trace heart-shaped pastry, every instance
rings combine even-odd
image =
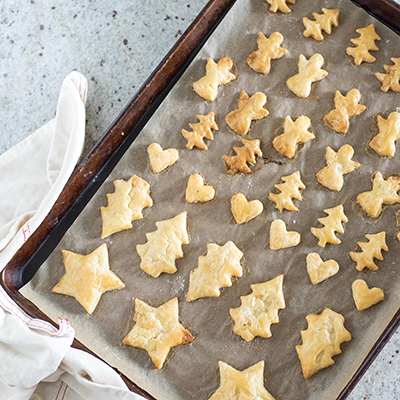
[[[335,260],[331,260],[323,261],[318,253],[313,252],[308,254],[306,259],[307,267],[307,271],[309,275],[310,279],[313,284],[317,284],[334,275],[339,271],[339,264]]]
[[[254,200],[249,202],[246,198],[242,193],[237,193],[232,196],[231,203],[231,210],[235,220],[239,225],[250,220],[254,218],[260,214],[263,210],[263,204],[258,200]]]
[[[288,232],[284,221],[280,219],[275,219],[277,220],[272,221],[270,228],[270,249],[275,250],[295,246],[300,243],[301,236],[299,233],[294,231]]]
[[[190,175],[188,182],[186,192],[186,201],[189,203],[205,202],[209,201],[213,199],[215,195],[215,189],[212,187],[204,184],[204,180],[202,176],[198,174]]]
[[[163,170],[177,161],[179,157],[179,154],[177,150],[172,148],[165,150],[163,150],[161,146],[157,143],[153,143],[148,146],[147,150],[149,157],[150,162],[150,166],[153,172],[157,173]]]
[[[362,311],[383,300],[384,298],[384,293],[381,289],[377,287],[370,289],[365,281],[361,279],[358,279],[353,282],[352,287],[353,296],[355,304],[356,304],[357,310]]]

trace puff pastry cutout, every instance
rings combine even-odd
[[[135,299],[135,311],[134,320],[136,324],[123,341],[124,344],[146,350],[156,367],[161,369],[171,348],[194,340],[194,337],[179,323],[179,313],[178,298],[176,297],[156,308],[152,307],[139,299]]]
[[[289,176],[285,176],[280,179],[284,182],[282,183],[276,184],[273,186],[281,192],[279,194],[269,193],[269,199],[276,204],[275,208],[276,208],[281,212],[285,209],[291,211],[298,211],[298,208],[293,204],[293,199],[302,200],[300,189],[305,189],[306,187],[301,180],[300,172],[297,171]]]
[[[316,175],[318,182],[329,189],[335,191],[341,191],[344,182],[343,175],[350,173],[361,165],[360,164],[351,160],[355,150],[349,145],[344,145],[336,152],[328,146],[326,149],[326,158],[327,166],[319,171]]]
[[[163,150],[161,146],[157,143],[153,143],[148,146],[147,150],[152,171],[156,173],[160,172],[176,162],[179,158],[179,154],[177,150],[172,148],[165,150]]]
[[[247,222],[256,217],[263,211],[263,204],[258,200],[254,200],[249,202],[246,198],[244,194],[240,193],[237,193],[232,196],[231,201],[231,210],[235,220],[237,224],[241,224]]]
[[[383,290],[377,287],[369,289],[367,283],[361,279],[356,279],[352,284],[352,289],[353,297],[357,310],[360,311],[364,310],[376,304],[384,299],[384,294]]]
[[[219,362],[220,378],[220,385],[216,392],[208,399],[211,400],[243,400],[247,399],[256,400],[275,400],[264,387],[264,361],[261,361],[254,365],[242,371],[238,371],[229,365],[221,361]]]
[[[203,177],[199,174],[195,174],[190,176],[188,182],[186,192],[186,201],[189,203],[205,202],[209,201],[213,199],[215,195],[215,190],[213,187],[205,185]]]
[[[369,216],[376,219],[381,213],[383,204],[389,205],[400,202],[400,197],[397,193],[400,189],[400,177],[394,176],[390,176],[385,180],[380,172],[378,170],[373,179],[373,186],[372,191],[369,191],[361,193],[357,196],[357,203],[359,203],[364,212]]]
[[[140,268],[153,277],[156,278],[163,272],[171,274],[175,273],[177,269],[175,265],[175,259],[183,257],[182,244],[188,244],[190,241],[187,229],[187,213],[183,212],[173,218],[168,220],[156,222],[157,231],[146,234],[147,244],[140,244],[136,246],[137,251],[141,259]]]
[[[350,47],[346,48],[346,53],[354,58],[355,65],[359,65],[363,62],[372,63],[377,59],[368,52],[371,51],[375,51],[379,50],[375,43],[376,40],[382,40],[376,32],[373,23],[368,26],[369,27],[357,29],[356,32],[361,36],[359,38],[351,39],[351,43],[357,47]]]
[[[200,122],[195,124],[189,123],[189,125],[192,130],[192,132],[187,131],[183,129],[182,134],[187,141],[186,147],[189,149],[196,147],[202,150],[208,150],[207,146],[204,141],[204,139],[214,140],[212,130],[219,130],[218,126],[215,121],[215,112],[211,112],[204,116],[200,115],[196,115]]]
[[[379,267],[375,264],[374,259],[383,260],[382,251],[383,250],[387,252],[388,250],[385,239],[386,235],[385,230],[377,234],[369,234],[365,235],[369,242],[357,242],[361,249],[361,252],[355,252],[353,251],[349,253],[352,260],[357,262],[356,269],[361,272],[365,267],[373,271],[377,271]]]
[[[295,4],[296,2],[296,0],[265,0],[271,5],[270,10],[270,11],[276,13],[278,10],[285,13],[290,13],[291,11],[287,4]]]
[[[255,165],[256,161],[256,156],[262,157],[262,152],[260,148],[260,140],[258,139],[252,140],[240,139],[244,146],[240,147],[234,146],[233,149],[236,153],[236,155],[223,155],[222,158],[226,162],[227,166],[227,174],[234,174],[237,172],[248,173],[252,172],[247,164]]]
[[[377,117],[379,133],[372,139],[369,145],[375,152],[382,156],[393,157],[395,153],[396,147],[396,141],[400,139],[400,112],[393,112],[385,119],[379,115]]]
[[[267,74],[270,72],[271,64],[271,59],[278,59],[284,56],[288,51],[287,49],[281,47],[283,40],[283,35],[278,32],[272,33],[268,39],[262,32],[259,32],[257,43],[258,47],[258,50],[250,54],[247,59],[247,64],[255,71],[260,73]]]
[[[241,277],[243,272],[240,262],[243,254],[232,241],[228,241],[223,247],[213,243],[207,245],[207,255],[198,257],[198,268],[194,269],[190,274],[190,280],[188,293],[186,301],[189,302],[202,297],[219,297],[221,287],[228,287],[232,286],[232,276]]]
[[[327,243],[338,244],[342,242],[335,236],[335,232],[344,233],[344,230],[342,226],[342,222],[348,222],[348,219],[344,213],[343,205],[341,204],[335,207],[323,211],[328,214],[328,217],[318,219],[319,222],[325,226],[322,228],[317,228],[311,227],[311,233],[319,239],[318,245],[321,247],[325,247]]]
[[[303,144],[315,138],[314,134],[309,131],[311,124],[309,117],[305,116],[300,116],[294,122],[290,116],[286,116],[283,127],[284,133],[274,138],[272,143],[275,149],[284,156],[289,158],[293,158],[296,154],[297,149],[299,144]]]
[[[203,98],[210,101],[214,101],[218,94],[218,89],[219,85],[223,85],[237,78],[233,73],[230,72],[233,66],[233,61],[229,58],[226,57],[221,59],[216,63],[209,57],[206,66],[206,75],[199,80],[193,84],[193,88],[196,93]]]
[[[334,99],[335,109],[331,111],[324,116],[323,120],[326,125],[333,130],[338,133],[347,133],[349,126],[349,118],[358,115],[366,109],[366,106],[358,104],[361,99],[361,93],[356,89],[352,89],[344,96],[338,91],[336,91]]]
[[[146,207],[150,207],[154,204],[150,195],[150,185],[144,180],[134,175],[127,181],[121,180],[117,180],[113,182],[115,188],[115,192],[107,195],[108,203],[108,207],[101,207],[102,225],[102,239],[112,234],[123,230],[132,228],[132,221],[143,218],[142,210]]]
[[[302,366],[304,378],[308,379],[314,374],[320,370],[334,364],[333,356],[341,353],[340,344],[351,340],[351,334],[344,328],[344,317],[340,314],[335,312],[327,308],[320,314],[311,314],[305,317],[308,323],[308,329],[301,332],[303,342],[302,345],[297,345],[296,348]]]
[[[303,34],[306,38],[311,36],[318,41],[322,41],[324,38],[322,34],[322,30],[323,31],[328,34],[331,34],[332,25],[337,27],[339,22],[339,15],[340,9],[330,9],[322,8],[323,14],[318,14],[314,12],[313,15],[315,22],[306,17],[303,17],[303,23],[306,29]]]
[[[257,92],[250,97],[248,95],[244,90],[242,90],[238,101],[239,105],[238,109],[233,111],[226,115],[225,120],[228,125],[232,130],[241,135],[244,135],[249,132],[252,120],[259,120],[269,115],[269,111],[263,108],[262,108],[267,101],[267,96],[261,92]]]
[[[285,304],[282,286],[283,284],[283,273],[275,278],[267,282],[251,285],[252,292],[249,296],[240,296],[242,303],[240,307],[230,309],[230,314],[235,323],[233,331],[247,341],[251,341],[257,336],[268,338],[272,336],[271,329],[271,324],[279,322],[278,309],[285,309]]]
[[[309,96],[311,92],[311,84],[322,79],[329,74],[328,72],[322,69],[324,63],[324,59],[321,54],[315,53],[308,61],[304,55],[300,54],[299,59],[298,65],[299,73],[289,78],[286,83],[289,89],[299,97],[305,98]]]
[[[384,68],[387,74],[381,73],[374,73],[378,80],[382,82],[381,90],[386,92],[390,89],[399,93],[400,89],[400,58],[390,58],[394,65],[384,65]]]
[[[308,254],[306,258],[307,270],[309,276],[312,283],[315,285],[323,281],[336,274],[339,270],[339,264],[335,260],[331,260],[323,261],[318,253],[313,252]]]
[[[293,231],[287,232],[286,225],[284,221],[280,219],[277,219],[272,221],[270,228],[270,250],[276,250],[289,247],[295,246],[299,244],[301,239],[301,235],[297,232]]]
[[[52,292],[66,295],[74,297],[85,309],[90,315],[94,311],[99,301],[102,294],[107,291],[124,288],[124,283],[110,270],[109,266],[107,245],[103,244],[91,253],[87,255],[79,255],[66,250],[62,250],[64,264],[66,272],[57,285],[52,288]]]

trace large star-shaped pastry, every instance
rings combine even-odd
[[[239,371],[233,368],[220,360],[219,364],[220,374],[220,386],[208,400],[239,400],[243,399],[262,400],[274,400],[270,393],[266,390],[263,384],[264,365],[264,361],[261,361],[255,364],[243,371]]]
[[[109,267],[107,246],[105,243],[88,255],[81,255],[68,251],[62,250],[63,260],[65,266],[66,272],[57,285],[53,287],[52,292],[68,295],[74,297],[85,309],[90,314],[94,311],[99,301],[102,294],[107,291],[124,288],[124,283],[111,271]]]
[[[134,327],[124,339],[123,343],[128,345],[146,350],[157,368],[161,369],[169,352],[172,347],[192,341],[194,338],[179,322],[178,298],[175,297],[157,308],[152,307],[139,299],[135,299],[135,313],[134,320],[136,323]]]

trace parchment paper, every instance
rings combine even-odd
[[[366,152],[376,114],[394,110],[399,105],[400,93],[383,93],[373,72],[384,72],[383,64],[391,64],[390,57],[399,57],[400,37],[348,1],[299,0],[289,15],[271,14],[262,0],[238,0],[235,5],[160,107],[104,184],[69,230],[56,249],[22,293],[56,321],[59,316],[69,318],[79,340],[146,390],[160,400],[206,400],[219,386],[218,360],[222,360],[240,371],[261,360],[265,360],[265,386],[276,399],[335,399],[400,306],[400,279],[397,253],[400,245],[395,239],[397,206],[388,207],[380,219],[372,221],[359,215],[355,203],[357,194],[371,189],[371,175],[378,170],[387,176],[400,170],[398,149],[394,159],[384,159]],[[177,295],[179,299],[181,320],[197,336],[193,344],[174,348],[164,369],[158,372],[144,351],[122,345],[122,341],[133,325],[133,298],[139,298],[157,306]],[[126,289],[104,294],[96,310],[90,317],[72,297],[53,294],[49,291],[64,274],[60,248],[86,255],[105,242],[108,246],[111,267],[126,284]],[[239,138],[228,129],[224,116],[236,107],[241,89],[250,94],[262,90],[268,97],[269,117],[255,124],[248,136],[261,139],[266,164],[252,175],[227,175],[221,157],[239,143]],[[354,339],[342,346],[343,353],[335,358],[336,363],[305,381],[294,346],[301,343],[300,331],[307,328],[305,315],[322,311],[326,306],[344,315],[346,327]],[[280,322],[272,326],[272,337],[268,339],[256,338],[249,344],[233,333],[229,309],[241,305],[240,297],[251,293],[250,284],[268,281],[283,272],[286,308],[279,313]],[[235,280],[232,287],[223,289],[221,298],[207,298],[185,303],[190,271],[197,267],[197,257],[206,254],[207,243],[224,244],[231,239],[244,253],[245,275]],[[134,247],[146,242],[145,233],[157,230],[154,222],[171,218],[187,210],[191,242],[183,247],[184,257],[176,262],[178,272],[172,275],[163,274],[155,280],[139,268],[140,259]],[[129,179],[135,173],[150,183],[154,206],[144,211],[144,218],[134,222],[133,229],[117,233],[104,240],[100,240],[101,228],[100,206],[107,206],[106,194],[113,191],[113,179]],[[272,148],[272,140],[283,124],[285,115],[310,117],[316,139],[307,143],[295,159],[289,162]],[[336,151],[344,144],[351,144],[355,150],[354,160],[362,163],[358,169],[347,175],[341,192],[332,192],[318,183],[314,175],[325,166],[325,149],[328,144]],[[220,89],[217,100],[211,103],[200,98],[191,88],[192,83],[204,75],[207,57],[217,60],[225,56],[232,57],[237,71],[237,80]],[[366,111],[351,119],[349,132],[344,135],[337,134],[324,125],[322,117],[332,109],[335,89],[347,94],[352,87],[360,90]],[[311,95],[306,99],[297,98],[286,86],[285,81],[296,73],[299,54],[309,57],[315,53],[323,54],[328,77],[312,86]],[[246,56],[257,49],[256,41],[259,30],[268,35],[279,30],[285,37],[283,46],[289,50],[287,55],[272,62],[271,72],[265,76],[252,71],[246,64]],[[377,233],[386,230],[389,250],[376,273],[358,272],[348,252],[357,249],[357,241],[365,241],[365,234]],[[302,191],[303,201],[296,201],[300,211],[279,213],[267,196],[280,177],[299,171],[307,188]],[[345,234],[337,234],[343,243],[320,248],[310,230],[312,226],[321,227],[316,218],[326,217],[323,209],[343,204],[349,221],[345,226]],[[196,114],[205,114],[216,111],[219,128],[214,141],[208,141],[209,151],[188,150],[180,130],[197,121]],[[358,28],[365,27],[373,22],[382,40],[377,42],[376,63],[356,66],[345,51]],[[321,11],[321,7],[340,8],[340,25],[321,42],[303,36],[302,17]],[[249,200],[258,199],[264,203],[264,212],[252,221],[239,226],[234,222],[230,209],[230,197],[237,192],[243,192]],[[370,287],[377,286],[385,290],[385,301],[363,312],[356,311],[350,286],[356,278],[364,278]],[[317,251],[324,260],[333,258],[340,263],[340,272],[317,286],[312,285],[306,271],[306,254]],[[301,232],[301,244],[294,248],[273,251],[269,249],[269,226],[274,218],[282,218],[291,230]],[[174,147],[180,151],[180,160],[166,171],[155,175],[150,171],[146,149],[154,140],[164,148]],[[216,199],[204,204],[187,204],[184,197],[188,176],[200,172],[216,190]]]

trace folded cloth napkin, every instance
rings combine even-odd
[[[65,78],[62,86],[57,107],[56,117],[16,146],[0,156],[0,272],[27,239],[37,228],[50,210],[74,169],[82,151],[85,133],[85,106],[87,90],[87,82],[84,76],[75,71]],[[70,347],[74,337],[74,331],[67,320],[59,319],[59,329],[44,321],[32,318],[20,309],[0,286],[0,400],[23,400],[27,399],[42,400],[107,400],[111,399],[138,400],[143,398],[129,391],[119,375],[110,367],[98,359],[82,351]]]

